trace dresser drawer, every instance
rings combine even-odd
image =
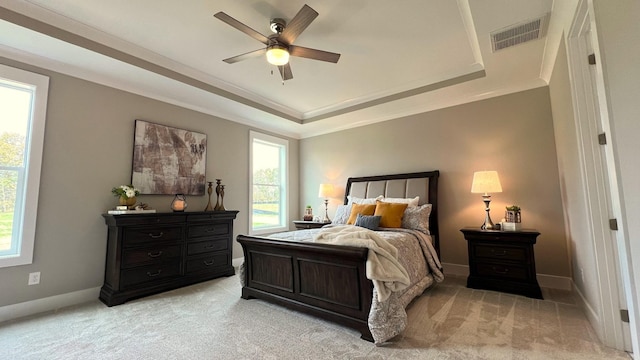
[[[135,285],[152,282],[178,276],[180,275],[180,259],[178,258],[173,261],[123,270],[121,272],[121,287],[126,288]]]
[[[127,247],[146,243],[169,242],[180,242],[182,238],[182,233],[183,227],[179,226],[158,226],[154,227],[128,227],[124,228],[123,246]]]
[[[529,280],[528,273],[526,267],[521,266],[479,262],[476,265],[477,274],[480,276],[486,276],[490,277],[507,279],[518,280]]]
[[[190,239],[201,237],[211,236],[228,235],[230,232],[230,224],[226,222],[224,223],[212,223],[200,225],[190,225],[188,228],[188,232],[187,237]]]
[[[188,246],[187,255],[193,255],[208,252],[224,250],[228,248],[228,239],[219,239],[217,240],[213,240],[189,243]]]
[[[476,257],[481,258],[486,258],[500,260],[525,261],[527,260],[526,248],[520,247],[513,247],[496,245],[482,244],[477,244],[472,246]]]
[[[181,251],[182,247],[179,245],[166,245],[164,246],[152,246],[140,248],[124,249],[122,256],[122,261],[121,266],[124,268],[143,265],[146,264],[162,262],[172,258],[179,258],[181,255]]]
[[[219,252],[205,255],[201,255],[188,258],[186,268],[186,272],[189,273],[199,272],[229,265],[228,259],[229,257],[227,252]]]

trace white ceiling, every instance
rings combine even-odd
[[[261,43],[212,16],[220,10],[265,35],[270,35],[269,20],[275,17],[290,20],[306,2],[275,0],[252,1],[90,0],[0,0],[0,55],[93,81],[292,137],[302,138],[547,85],[563,29],[570,20],[573,1],[531,0],[406,0],[395,2],[376,0],[307,0],[307,4],[320,14],[295,41],[295,45],[341,53],[338,64],[293,57],[290,62],[294,78],[283,83],[276,68],[259,57],[232,64],[223,63],[223,59],[261,48]],[[550,24],[546,37],[492,53],[489,33],[551,12]]]

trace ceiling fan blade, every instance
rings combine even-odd
[[[266,45],[270,44],[269,43],[269,39],[265,36],[253,29],[235,19],[223,12],[219,12],[213,15],[215,17],[233,27],[261,42]]]
[[[278,39],[284,42],[289,45],[293,43],[295,40],[308,26],[319,14],[309,6],[305,4],[301,9],[287,25],[284,30],[279,36]]]
[[[249,52],[229,58],[222,60],[225,62],[229,64],[231,64],[244,60],[266,54],[266,48],[261,48],[263,49],[260,49]]]
[[[292,71],[289,63],[286,64],[282,66],[278,66],[278,69],[280,73],[283,80],[284,81],[289,80],[293,78]]]
[[[337,63],[341,55],[342,54],[335,53],[314,49],[292,45],[289,45],[289,52],[291,56],[301,57],[306,58],[328,62]]]

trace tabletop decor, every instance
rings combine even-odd
[[[120,185],[122,186],[112,188],[112,194],[119,198],[119,205],[125,205],[132,208],[136,203],[136,196],[140,194],[139,190],[132,185]]]

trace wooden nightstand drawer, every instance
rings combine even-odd
[[[491,263],[483,263],[481,262],[476,264],[477,275],[482,276],[487,276],[499,278],[519,280],[528,280],[527,270],[525,267],[510,265]]]
[[[128,247],[146,243],[169,242],[180,242],[182,238],[182,231],[183,227],[177,226],[160,226],[156,227],[126,227],[124,230],[123,246]]]
[[[218,240],[214,240],[198,242],[190,243],[188,245],[187,255],[193,255],[208,252],[224,250],[228,248],[228,239],[220,239]]]
[[[222,235],[226,235],[230,233],[229,223],[212,223],[204,225],[190,225],[188,228],[188,232],[187,236],[189,240],[194,238],[210,236]]]
[[[125,288],[143,283],[156,281],[180,275],[180,259],[176,258],[174,261],[151,265],[133,268],[122,271],[121,280],[121,287]]]
[[[171,258],[179,258],[181,255],[181,245],[168,245],[164,246],[158,246],[139,248],[123,250],[122,261],[122,268],[125,268],[147,264],[163,262]]]
[[[493,245],[486,245],[476,245],[472,246],[474,252],[476,257],[480,258],[484,258],[500,260],[504,260],[521,261],[523,262],[527,260],[526,253],[526,249],[519,247],[513,247]]]

